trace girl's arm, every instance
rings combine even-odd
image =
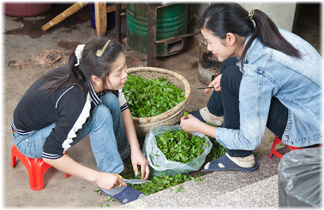
[[[138,170],[137,165],[141,165],[141,179],[147,179],[150,173],[148,164],[140,149],[140,146],[137,137],[131,113],[129,109],[125,109],[127,110],[122,111],[122,119],[124,124],[126,136],[129,142],[131,150],[131,158],[133,169],[136,177],[138,174]]]
[[[59,170],[63,172],[83,179],[92,182],[96,184],[101,188],[106,189],[104,190],[109,190],[120,185],[120,184],[125,185],[127,184],[121,180],[123,179],[118,178],[117,176],[110,173],[97,171],[87,167],[73,160],[72,158],[65,154],[61,158],[57,159],[53,159],[43,158],[44,161]]]

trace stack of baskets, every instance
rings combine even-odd
[[[129,75],[137,76],[141,76],[143,78],[147,79],[151,79],[164,78],[177,87],[182,89],[185,94],[185,100],[183,101],[173,108],[159,115],[151,117],[133,117],[133,119],[137,135],[141,137],[145,136],[148,131],[152,128],[160,126],[171,125],[178,123],[180,119],[183,115],[185,111],[185,108],[189,101],[191,93],[190,85],[186,79],[178,73],[164,69],[152,67],[135,67],[133,68],[129,68],[127,71]]]

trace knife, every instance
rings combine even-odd
[[[122,177],[122,176],[118,174],[113,174],[115,175],[122,179],[125,183],[130,184],[140,184],[149,183],[153,182],[151,180],[137,179],[126,179]]]
[[[202,89],[213,88],[215,87],[200,87],[198,88],[195,89]]]
[[[137,179],[128,179],[122,178],[123,181],[128,184],[139,184],[150,183],[153,181],[149,180]]]

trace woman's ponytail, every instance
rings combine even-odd
[[[282,52],[286,54],[296,58],[300,58],[300,52],[289,43],[280,33],[277,27],[273,21],[263,12],[260,10],[256,9],[252,11],[254,12],[249,12],[250,15],[253,14],[253,17],[249,16],[251,21],[255,22],[255,28],[253,32],[252,36],[248,43],[246,45],[242,53],[241,59],[244,60],[247,50],[250,46],[255,38],[257,37],[263,45]]]
[[[227,33],[231,33],[236,34],[243,37],[247,37],[251,35],[250,39],[247,43],[243,51],[241,56],[241,60],[244,60],[247,51],[250,46],[255,38],[258,38],[262,44],[266,46],[282,52],[293,57],[297,58],[301,58],[300,52],[289,43],[280,33],[277,27],[271,19],[262,11],[257,9],[249,11],[245,10],[242,6],[236,3],[214,3],[205,10],[198,23],[198,26],[200,29],[205,28],[213,32],[213,35],[217,36],[223,39],[225,38]],[[243,68],[243,61],[242,66]]]

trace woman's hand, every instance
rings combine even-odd
[[[209,87],[214,87],[214,90],[217,91],[221,91],[220,83],[222,74],[218,75],[208,86]],[[208,87],[205,91],[205,93],[208,93],[210,90]]]
[[[215,138],[215,134],[217,127],[212,126],[205,123],[201,121],[192,115],[190,113],[188,116],[184,116],[181,118],[181,122],[180,125],[183,130],[187,132],[199,132],[210,137]]]
[[[141,170],[141,179],[147,179],[149,176],[150,171],[149,168],[148,163],[141,151],[138,149],[139,150],[131,151],[131,160],[133,168],[136,177],[138,174],[138,165],[140,166]]]
[[[180,123],[181,128],[187,132],[199,132],[201,127],[204,126],[205,123],[202,122],[194,116],[190,114],[186,117],[182,117]]]
[[[125,186],[127,185],[122,179],[115,175],[111,173],[105,172],[98,172],[98,176],[96,178],[95,184],[96,184],[101,188],[106,189],[104,190],[109,190],[115,187],[117,187],[121,185]]]

